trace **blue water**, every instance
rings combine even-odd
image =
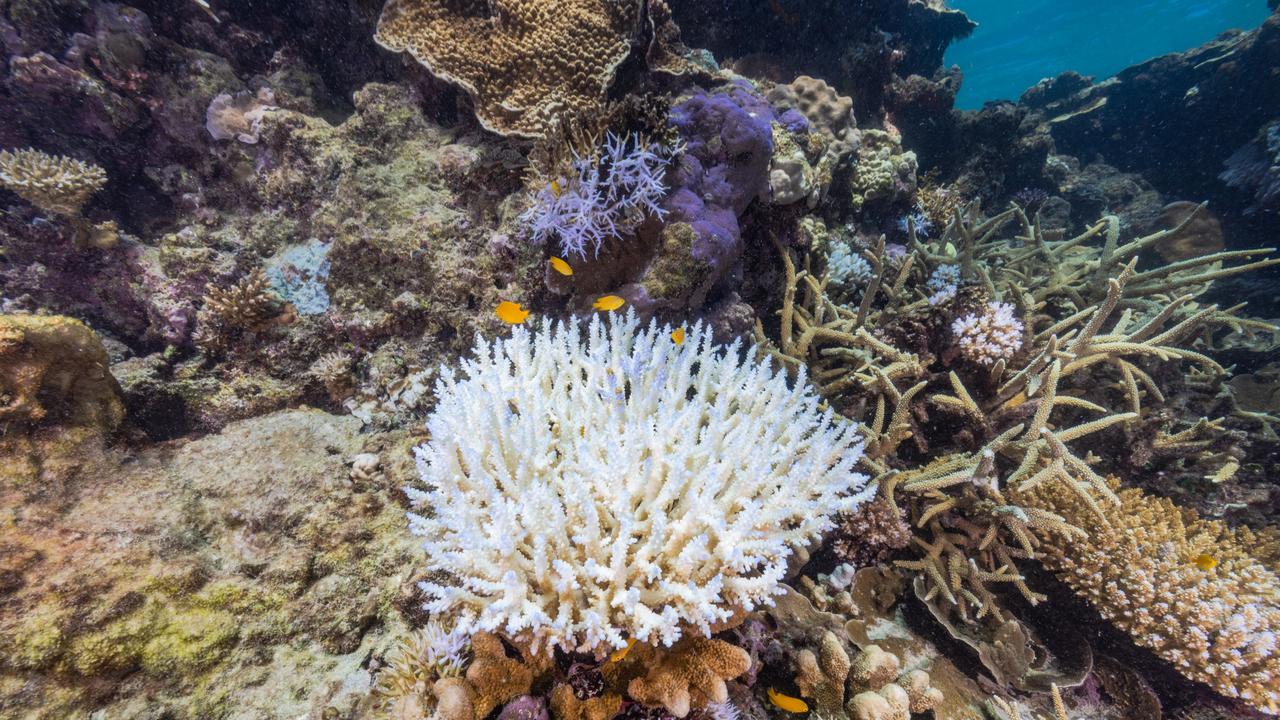
[[[1042,79],[1070,69],[1102,79],[1128,66],[1165,53],[1184,50],[1202,44],[1228,28],[1254,28],[1269,15],[1265,0],[953,0],[948,4],[964,11],[980,25],[970,38],[954,43],[945,56],[946,63],[960,65],[965,79],[956,106],[972,110],[993,99],[1016,99],[1025,89]]]

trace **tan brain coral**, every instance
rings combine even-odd
[[[104,432],[114,431],[123,420],[124,407],[119,386],[109,371],[109,358],[98,336],[87,326],[75,319],[59,316],[16,315],[0,315],[0,436],[9,422],[32,425],[46,421],[54,421],[76,426],[92,427]]]
[[[544,135],[556,119],[568,113],[600,111],[617,68],[630,54],[633,41],[655,21],[670,22],[665,15],[644,12],[648,4],[631,0],[567,0],[551,3],[540,0],[389,0],[383,10],[375,38],[382,46],[395,51],[408,51],[434,74],[464,87],[474,100],[476,116],[487,129],[502,135],[536,138]]]

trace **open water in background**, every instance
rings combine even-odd
[[[956,107],[975,110],[988,100],[1005,99],[1016,100],[1023,91],[1043,78],[1071,69],[1101,79],[1132,65],[1156,56],[1195,47],[1230,28],[1250,29],[1261,23],[1269,13],[1265,0],[953,0],[948,4],[965,12],[980,25],[970,38],[954,43],[945,55],[945,65],[959,65],[965,76]]]

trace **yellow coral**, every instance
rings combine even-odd
[[[650,3],[627,0],[567,0],[553,4],[537,0],[511,0],[447,2],[443,0],[389,0],[380,18],[375,39],[390,50],[409,52],[435,75],[464,87],[474,100],[476,116],[486,128],[498,134],[534,138],[542,136],[565,114],[600,111],[617,68],[630,55],[632,44],[651,22],[665,22],[666,27],[653,35],[661,38],[672,33],[666,13],[649,9]]]
[[[1240,698],[1270,713],[1280,712],[1280,655],[1275,652],[1276,639],[1280,634],[1280,578],[1239,542],[1245,537],[1217,521],[1200,519],[1192,511],[1180,510],[1168,499],[1149,496],[1137,489],[1121,490],[1118,505],[1102,504],[1102,518],[1066,487],[1045,485],[1021,500],[1059,514],[1089,534],[1043,544],[1043,562],[1104,616],[1129,633],[1137,643],[1151,649],[1188,677],[1208,684],[1225,695]],[[1204,553],[1217,560],[1216,564],[1195,562]]]

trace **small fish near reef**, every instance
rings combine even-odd
[[[675,330],[671,333],[672,341],[677,345],[682,345],[686,336],[686,330],[682,327]]]
[[[595,310],[604,311],[612,311],[621,308],[626,302],[624,298],[616,295],[606,295],[595,300],[592,306]]]
[[[612,653],[609,658],[610,662],[614,663],[621,662],[628,654],[636,643],[637,642],[635,638],[630,638],[627,642],[626,646]]]
[[[786,712],[796,714],[808,712],[810,706],[803,700],[780,692],[770,687],[767,691],[767,696],[770,703],[776,707]]]
[[[1210,555],[1201,553],[1193,558],[1193,562],[1201,571],[1209,571],[1216,567],[1218,563],[1217,559]]]
[[[496,308],[495,313],[499,319],[508,324],[517,325],[522,324],[530,316],[530,311],[524,309],[520,304],[509,301],[502,301]]]
[[[572,276],[574,272],[571,266],[563,258],[552,256],[549,261],[550,266],[557,272],[564,276]]]

